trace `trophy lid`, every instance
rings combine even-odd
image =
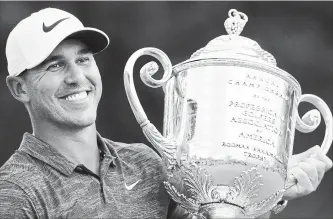
[[[279,68],[273,55],[261,48],[257,42],[245,37],[239,36],[248,20],[247,15],[234,9],[231,9],[228,14],[229,15],[224,24],[228,35],[222,35],[212,40],[204,47],[198,50],[188,59],[172,67],[175,75],[182,72],[187,72],[188,69],[207,66],[240,66],[260,70],[282,78],[298,91],[298,94],[301,94],[301,88],[297,80],[287,72]]]
[[[232,9],[228,12],[229,18],[227,18],[224,24],[226,30],[229,35],[223,35],[216,38],[210,41],[205,47],[200,49],[194,53],[188,61],[198,60],[198,59],[221,58],[234,58],[252,61],[259,62],[273,66],[276,66],[276,61],[274,57],[269,53],[261,48],[258,43],[248,38],[240,36],[243,29],[248,20],[247,15],[234,9]]]

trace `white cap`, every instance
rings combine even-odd
[[[94,28],[84,27],[82,23],[73,15],[65,11],[53,8],[47,8],[32,14],[18,23],[16,27],[12,30],[8,37],[6,47],[6,54],[8,65],[8,71],[10,76],[17,76],[25,70],[35,67],[44,61],[52,52],[61,41],[68,37],[74,37],[83,41],[91,50],[95,54],[104,50],[109,45],[109,37],[103,32]]]

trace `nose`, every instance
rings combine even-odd
[[[86,77],[85,78],[85,73],[83,68],[79,66],[74,64],[75,65],[71,65],[68,69],[68,73],[67,71],[65,78],[65,83],[70,84],[79,84],[84,81]]]

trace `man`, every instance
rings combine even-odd
[[[109,45],[109,39],[106,34],[97,29],[84,27],[76,17],[62,10],[47,8],[33,14],[19,23],[9,35],[6,47],[9,75],[6,81],[9,89],[14,98],[23,103],[29,113],[33,130],[33,134],[25,133],[19,148],[0,169],[0,218],[167,218],[170,199],[163,186],[163,182],[166,178],[159,156],[148,147],[142,144],[131,144],[117,143],[101,137],[97,132],[95,123],[97,107],[102,93],[102,85],[100,73],[94,59],[94,55],[104,50]],[[286,193],[286,198],[292,199],[312,192],[319,184],[324,174],[332,165],[330,159],[319,153],[315,146],[312,150],[295,157],[296,164],[292,169],[299,183]],[[186,217],[181,208],[169,210],[169,218],[176,218],[179,213]]]

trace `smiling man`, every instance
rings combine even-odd
[[[48,8],[35,13],[23,20],[13,29],[8,38],[6,48],[9,75],[6,81],[9,89],[14,98],[24,104],[30,116],[33,132],[24,134],[20,147],[0,169],[0,218],[167,218],[184,218],[188,216],[182,209],[173,203],[169,209],[170,199],[164,188],[163,181],[167,180],[160,157],[146,145],[117,143],[102,137],[98,134],[95,123],[98,105],[102,92],[102,81],[94,56],[108,46],[109,40],[106,34],[99,30],[85,27],[76,17],[62,10]],[[285,198],[291,199],[308,194],[316,189],[325,173],[332,165],[331,159],[317,152],[319,147],[315,147],[305,153],[294,157],[294,162],[290,172],[294,174],[299,183],[286,192]]]
[[[154,151],[142,144],[125,144],[113,142],[103,138],[97,133],[95,124],[97,107],[102,93],[102,83],[100,73],[93,56],[107,47],[109,40],[106,34],[97,29],[84,27],[76,17],[61,10],[48,8],[33,14],[19,23],[9,35],[6,50],[9,74],[7,84],[12,95],[24,105],[29,113],[33,130],[33,134],[25,133],[20,147],[2,167],[0,171],[0,218],[129,218],[166,218],[170,199],[163,187],[164,175],[160,159]]]

